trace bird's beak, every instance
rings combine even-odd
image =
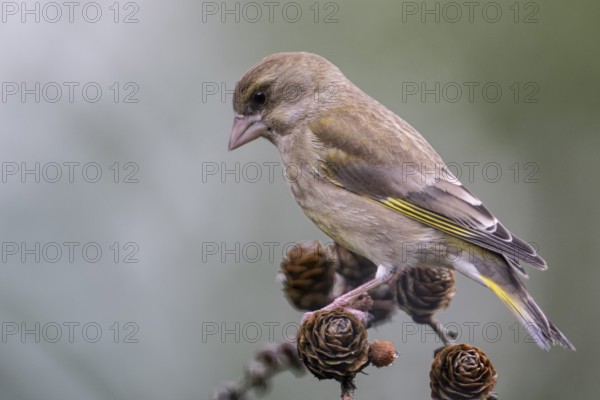
[[[229,151],[233,150],[241,146],[258,138],[267,130],[267,126],[262,121],[260,114],[246,116],[242,115],[236,114],[229,142]]]

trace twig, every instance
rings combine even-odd
[[[356,387],[354,384],[352,379],[348,379],[341,382],[341,399],[344,400],[354,400],[354,394]]]
[[[258,352],[253,361],[246,367],[245,376],[236,382],[232,382],[214,391],[213,400],[238,400],[243,398],[247,392],[254,388],[262,392],[266,391],[269,387],[269,381],[275,375],[286,370],[290,370],[295,373],[299,374],[304,372],[304,367],[302,362],[299,358],[296,349],[296,344],[289,342],[283,342],[268,345]]]
[[[450,346],[454,344],[454,340],[457,336],[455,331],[446,331],[443,325],[439,322],[438,322],[432,315],[426,323],[429,327],[430,326],[442,341],[444,343],[444,347]]]

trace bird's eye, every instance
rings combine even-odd
[[[252,97],[252,101],[257,105],[263,105],[266,101],[266,94],[262,91],[258,91],[254,93]]]

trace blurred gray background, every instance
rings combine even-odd
[[[596,397],[598,369],[598,288],[600,273],[594,251],[599,248],[598,176],[600,140],[598,22],[600,7],[595,1],[478,2],[471,11],[461,2],[328,1],[258,3],[157,1],[78,3],[71,9],[62,3],[26,2],[28,13],[21,3],[3,2],[0,29],[0,130],[2,258],[0,266],[0,399],[204,399],[222,382],[240,377],[246,363],[263,344],[292,337],[301,315],[285,301],[275,275],[287,244],[309,239],[328,240],[304,216],[288,192],[275,148],[262,140],[229,154],[226,147],[232,122],[231,91],[246,69],[266,55],[280,51],[313,51],[330,59],[358,86],[413,124],[454,168],[461,178],[513,232],[536,245],[551,267],[544,274],[531,270],[527,286],[545,311],[577,346],[577,353],[555,348],[548,354],[527,341],[512,315],[488,290],[461,278],[454,303],[439,319],[458,328],[462,341],[484,348],[499,372],[497,391],[501,398],[554,399]],[[424,399],[429,397],[428,376],[433,351],[438,345],[430,331],[416,327],[400,312],[392,322],[369,332],[370,337],[394,340],[401,355],[393,366],[358,377],[359,398]],[[266,399],[338,398],[338,384],[285,373],[277,377]]]

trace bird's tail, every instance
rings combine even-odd
[[[550,349],[551,345],[560,345],[569,349],[575,350],[574,346],[558,328],[548,320],[542,311],[529,294],[517,275],[514,268],[512,268],[503,256],[491,253],[479,247],[472,255],[468,262],[459,262],[454,264],[455,269],[464,274],[490,288],[508,307],[516,316],[531,336],[540,347],[546,350]]]
[[[560,345],[571,350],[575,350],[574,346],[558,328],[548,320],[542,311],[525,289],[523,285],[519,283],[519,287],[506,289],[500,284],[493,281],[492,279],[482,276],[481,278],[486,286],[490,288],[509,308],[516,316],[527,330],[529,334],[542,349],[549,350],[551,345]]]

